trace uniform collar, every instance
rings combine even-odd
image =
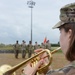
[[[71,64],[74,68],[75,66],[75,62],[74,60]]]
[[[68,65],[66,66],[70,66],[75,67],[75,60],[73,61]]]

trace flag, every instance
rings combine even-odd
[[[45,36],[44,41],[45,44],[47,42],[47,38]]]

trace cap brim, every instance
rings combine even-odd
[[[52,29],[59,28],[61,25],[66,24],[64,22],[60,21],[53,27],[52,28]]]

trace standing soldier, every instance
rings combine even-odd
[[[18,41],[17,39],[15,46],[14,45],[15,51],[15,58],[19,58],[18,57],[20,46],[18,42]]]
[[[46,49],[47,49],[51,50],[51,45],[49,41],[50,40],[47,40],[46,45]]]
[[[41,43],[41,47],[40,45],[41,48],[45,49],[45,47],[44,43]]]
[[[38,42],[35,42],[34,49],[35,50],[39,48],[38,44],[36,43]]]
[[[22,58],[25,58],[26,54],[26,43],[23,39],[21,46],[22,52]]]
[[[32,43],[33,42],[29,41],[28,48],[28,57],[31,57],[33,48]]]

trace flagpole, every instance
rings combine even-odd
[[[32,41],[32,15],[33,17],[32,13],[32,9],[35,4],[35,2],[31,0],[26,2],[28,3],[27,4],[30,9],[31,7],[31,43]]]

